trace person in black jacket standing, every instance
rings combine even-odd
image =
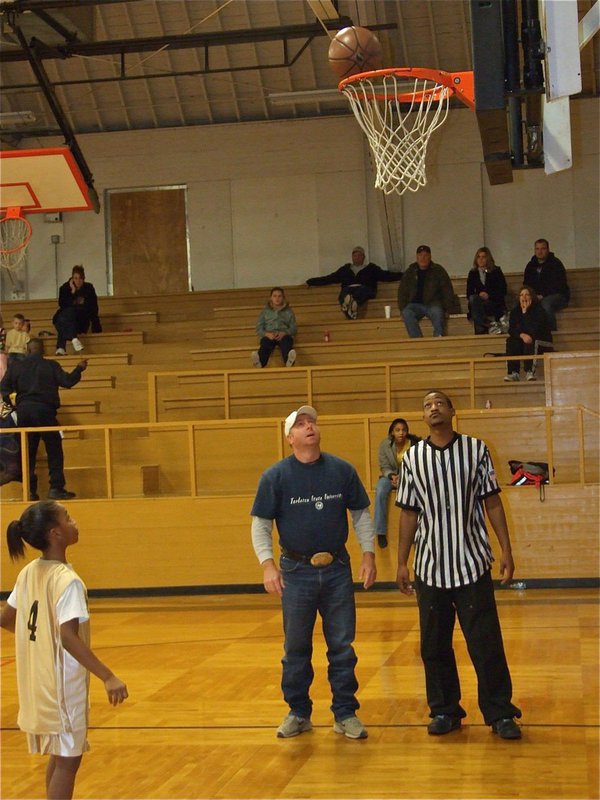
[[[78,334],[87,333],[91,326],[92,333],[103,332],[99,317],[98,300],[93,284],[85,282],[85,272],[83,266],[77,265],[72,268],[72,277],[59,288],[59,307],[52,320],[57,332],[57,340],[56,355],[66,355],[66,342],[71,341],[74,350],[78,352],[83,349],[83,345],[78,338]]]
[[[556,312],[567,307],[570,300],[570,291],[567,281],[566,270],[562,262],[549,249],[549,242],[545,239],[538,239],[534,244],[535,254],[525,267],[523,284],[532,287],[546,314],[550,323],[551,330],[557,330]]]
[[[56,361],[44,359],[42,340],[33,338],[28,344],[28,355],[24,360],[11,363],[0,383],[0,392],[5,402],[10,402],[10,394],[16,391],[16,408],[19,427],[43,427],[58,426],[56,413],[60,405],[59,388],[72,388],[80,381],[82,373],[87,367],[87,360],[80,361],[72,372],[66,373]],[[65,489],[64,462],[61,436],[58,431],[28,433],[30,500],[35,501],[40,500],[37,491],[37,476],[35,472],[36,459],[40,438],[44,440],[48,461],[50,490],[47,498],[58,500],[72,499],[76,494]]]
[[[358,315],[358,308],[370,299],[375,299],[377,292],[377,285],[379,281],[389,282],[401,280],[402,273],[398,271],[388,271],[371,262],[365,265],[365,252],[363,246],[355,246],[352,252],[352,262],[345,264],[333,272],[327,275],[310,278],[306,281],[308,286],[328,285],[338,283],[342,285],[338,298],[342,311],[348,319],[356,319]]]

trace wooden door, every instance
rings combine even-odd
[[[184,292],[189,291],[189,276],[185,188],[175,187],[110,193],[110,217],[113,292],[115,296],[164,294]]]

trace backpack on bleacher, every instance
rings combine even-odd
[[[544,484],[549,484],[549,465],[545,462],[525,462],[513,460],[509,460],[508,464],[513,477],[509,485],[534,485],[539,488],[540,496],[540,502],[545,500]]]

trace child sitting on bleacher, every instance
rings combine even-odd
[[[291,367],[296,361],[296,352],[293,348],[297,327],[295,315],[287,302],[284,291],[281,287],[274,287],[271,291],[269,300],[259,317],[256,326],[256,332],[260,340],[259,350],[252,352],[251,357],[252,362],[255,367],[265,367],[272,352],[276,347],[280,348],[283,361],[286,367]]]
[[[26,321],[23,314],[17,313],[13,318],[12,329],[6,333],[5,347],[9,362],[15,360],[21,360],[25,358],[27,353],[27,345],[30,339],[30,336],[26,329]]]

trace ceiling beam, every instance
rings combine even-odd
[[[317,23],[234,31],[177,35],[132,39],[126,39],[96,42],[67,42],[56,47],[49,46],[42,42],[35,40],[31,42],[40,58],[45,59],[65,59],[75,56],[95,56],[147,52],[153,52],[165,47],[173,49],[200,48],[271,41],[281,41],[309,37],[326,36],[327,32],[321,23]],[[0,53],[0,63],[24,61],[28,60],[27,54],[22,50],[9,50],[5,47]],[[372,31],[396,29],[395,22],[368,26]],[[342,18],[334,23],[330,22],[325,23],[327,29],[338,30],[340,24],[352,24],[351,20]],[[13,24],[18,26],[18,18]]]

